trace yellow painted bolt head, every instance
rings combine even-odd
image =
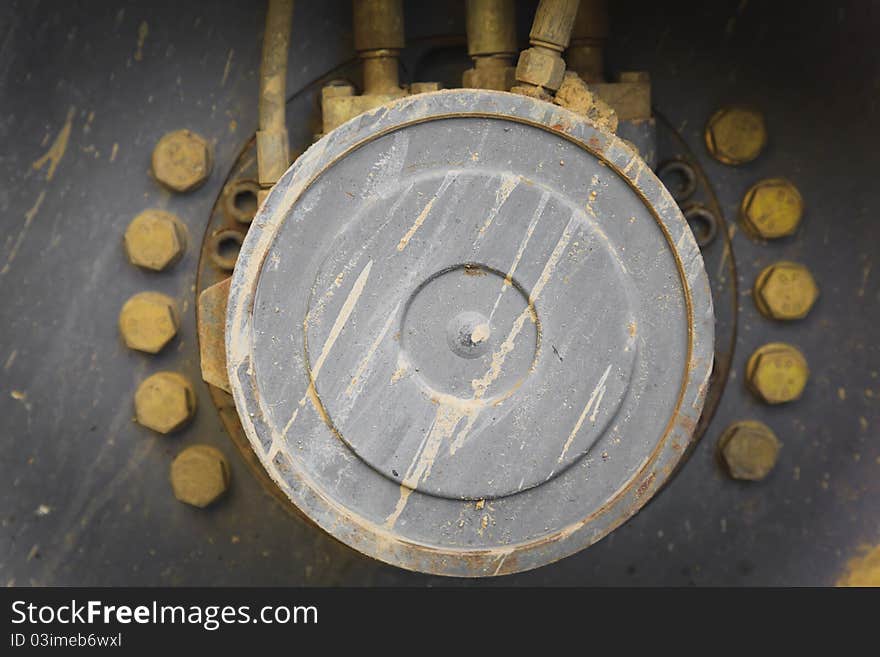
[[[769,404],[778,404],[796,400],[801,396],[809,377],[809,371],[805,357],[797,348],[784,343],[769,343],[756,350],[748,360],[746,368],[746,378],[748,386],[760,399]]]
[[[131,222],[124,233],[124,243],[127,255],[132,264],[154,271],[161,271],[177,262],[184,253],[186,246],[186,230],[184,224],[173,214],[161,210],[149,209],[137,215]]]
[[[135,394],[135,410],[138,423],[161,434],[167,434],[183,428],[195,415],[197,404],[194,388],[187,378],[175,372],[158,372],[145,379],[139,386]]]
[[[761,422],[753,421],[741,421],[733,424],[725,430],[718,442],[719,454],[731,477],[740,480],[756,481],[764,479],[775,466],[781,446],[780,442],[770,428]]]
[[[813,306],[819,295],[819,290],[812,275],[805,266],[795,262],[781,261],[770,265],[760,272],[756,280],[753,291],[753,295],[757,307],[762,314],[769,318],[779,320],[794,320],[804,318]]]
[[[153,354],[158,353],[175,337],[179,327],[179,317],[175,301],[166,295],[156,292],[142,292],[131,297],[123,306],[119,316],[119,328],[124,341],[129,348]]]
[[[208,506],[220,498],[228,490],[230,479],[230,469],[227,460],[219,450],[207,445],[194,445],[183,450],[173,461],[170,468],[171,482],[174,495],[180,501],[193,506],[201,508]]]
[[[212,158],[210,146],[203,137],[188,130],[179,130],[165,134],[157,144],[152,154],[152,172],[157,181],[174,192],[188,192],[200,186],[210,174],[212,167]]]
[[[708,151],[716,159],[723,163],[731,165],[741,165],[756,159],[765,147],[767,140],[767,131],[763,115],[757,110],[744,107],[727,107],[719,110],[712,115],[707,124],[704,137]]]
[[[744,196],[740,209],[741,222],[745,230],[754,236],[765,239],[773,239],[792,235],[799,226],[804,210],[804,202],[797,188],[792,182],[778,178],[761,180],[750,188]]]

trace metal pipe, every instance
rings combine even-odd
[[[604,46],[607,39],[609,29],[607,7],[607,0],[581,0],[571,35],[570,45],[565,54],[566,63],[568,68],[578,73],[584,81],[589,83],[598,82],[604,82]]]
[[[513,64],[513,58],[517,51],[515,20],[515,0],[466,0],[466,23],[468,51],[474,62],[474,67],[463,74],[463,86],[467,87],[502,90],[509,90],[515,79]]]
[[[355,49],[363,62],[364,86],[363,93],[367,95],[396,93],[400,91],[398,64],[400,50],[405,46],[404,33],[403,0],[353,0],[353,16]]]
[[[259,129],[257,133],[257,155],[259,184],[265,189],[271,188],[289,166],[290,162],[288,137],[285,118],[286,92],[286,79],[293,9],[293,0],[269,0],[262,54],[260,81],[259,116]]]
[[[559,89],[565,75],[565,63],[561,56],[562,51],[568,46],[575,18],[580,0],[540,0],[529,36],[531,47],[521,53],[516,70],[516,78],[519,84],[514,90],[518,92],[546,99],[552,98],[552,94]]]
[[[579,4],[579,0],[541,0],[537,9],[529,37],[531,45],[546,48],[560,53],[568,46]]]

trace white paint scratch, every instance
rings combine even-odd
[[[488,229],[492,224],[506,201],[520,181],[521,177],[513,177],[506,174],[502,174],[501,183],[495,193],[495,202],[490,210],[486,219],[483,225],[479,230],[477,237],[474,243],[475,248],[479,243]]]
[[[385,337],[391,325],[396,318],[400,303],[399,303],[389,315],[384,325],[359,364],[346,390],[346,396],[351,397],[357,387],[360,380],[373,358],[377,349]]]
[[[402,237],[397,246],[397,251],[402,252],[406,247],[412,238],[425,221],[429,214],[434,204],[442,195],[449,186],[455,179],[455,174],[447,174],[444,179],[435,195],[429,200],[417,217],[413,224],[404,236]]]
[[[503,284],[500,290],[489,316],[489,322],[493,318],[498,306],[505,291],[511,284],[515,272],[536,227],[543,213],[549,198],[549,193],[545,191],[542,193],[537,206],[524,236],[520,244],[516,254],[508,270]]]
[[[0,272],[0,276],[5,275],[9,270],[22,244],[29,227],[37,214],[44,200],[46,193],[45,189],[39,194],[35,203],[25,214],[25,221],[21,229],[18,234],[14,244],[7,257],[6,262]]]
[[[282,436],[286,436],[296,419],[300,408],[304,406],[305,402],[315,393],[316,380],[327,357],[350,316],[366,285],[373,262],[371,259],[360,273],[339,312],[324,344],[321,352],[310,373],[310,383],[306,393],[299,402],[297,407],[282,432]],[[270,453],[275,451],[275,441],[277,437],[273,441],[273,448]],[[308,331],[308,317],[304,329]]]
[[[562,452],[558,458],[558,464],[563,461],[575,438],[582,426],[588,414],[595,404],[595,409],[590,417],[591,422],[595,422],[597,412],[606,388],[606,381],[612,366],[609,364],[591,394],[573,429],[569,435],[564,445]]]

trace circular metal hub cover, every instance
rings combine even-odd
[[[237,408],[254,450],[278,485],[305,514],[334,536],[362,552],[401,567],[446,575],[477,576],[515,572],[548,563],[590,545],[635,513],[670,475],[687,447],[700,413],[712,363],[713,319],[709,286],[698,247],[674,200],[641,159],[621,141],[566,110],[535,99],[506,93],[457,90],[414,96],[358,117],[321,139],[300,158],[273,189],[250,229],[233,275],[227,320],[228,371]]]

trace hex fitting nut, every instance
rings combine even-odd
[[[202,185],[211,173],[212,165],[212,155],[210,146],[206,139],[195,133],[185,129],[170,132],[163,136],[157,144],[152,155],[152,174],[158,182],[172,191],[181,193],[191,191]]]
[[[164,371],[153,374],[140,383],[135,394],[135,411],[137,423],[160,434],[168,434],[179,430],[189,423],[194,416],[197,408],[197,400],[194,388],[188,379],[179,373]]]
[[[748,420],[734,423],[725,430],[718,442],[718,451],[720,459],[731,477],[738,480],[757,481],[764,479],[773,469],[777,461],[781,445],[777,437],[769,427],[761,422]]]
[[[798,349],[786,343],[768,343],[757,349],[748,360],[746,367],[746,380],[748,388],[760,399],[768,404],[779,404],[797,400],[801,396],[809,378],[809,371],[806,359]]]
[[[131,221],[124,234],[124,244],[127,255],[132,264],[153,271],[162,271],[179,261],[186,249],[187,235],[185,226],[180,219],[171,213],[156,209],[148,209],[139,214]]]
[[[532,47],[525,50],[520,55],[516,69],[516,77],[517,81],[553,91],[557,91],[562,84],[566,68],[564,60],[556,53],[543,48]]]
[[[120,332],[125,343],[129,348],[153,354],[160,352],[175,336],[179,328],[179,315],[175,301],[169,296],[156,292],[149,291],[136,294],[127,300],[121,309],[118,322]]]
[[[195,507],[204,508],[216,502],[228,489],[231,477],[230,467],[226,458],[219,450],[208,445],[201,444],[188,447],[177,455],[170,466],[170,478],[174,496],[180,501]]]
[[[740,208],[740,219],[745,230],[751,235],[764,239],[773,239],[788,236],[794,233],[799,226],[804,210],[804,202],[796,186],[790,181],[780,178],[762,180],[751,187],[744,196]]]
[[[753,288],[753,296],[757,308],[766,317],[777,320],[795,320],[805,318],[819,297],[819,290],[809,270],[802,264],[786,261],[779,261],[768,266],[759,273]]]
[[[711,116],[705,129],[704,138],[709,153],[720,162],[730,165],[739,165],[747,163],[757,158],[763,150],[767,141],[767,133],[765,121],[762,113],[752,108],[733,106],[720,109]]]

